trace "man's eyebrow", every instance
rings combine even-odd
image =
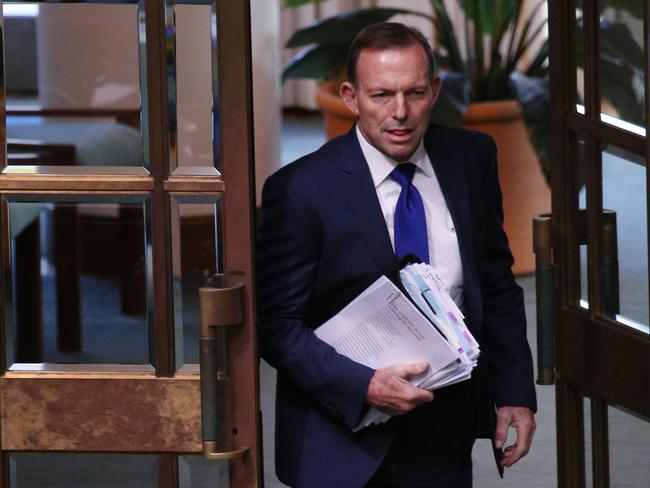
[[[367,91],[378,91],[391,92],[402,91],[406,92],[414,90],[427,89],[430,85],[426,83],[416,84],[406,87],[401,90],[395,90],[397,89],[383,87],[382,85],[371,85],[369,84],[365,87]]]

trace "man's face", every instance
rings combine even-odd
[[[357,63],[357,83],[346,82],[341,85],[340,94],[349,109],[356,115],[359,128],[369,143],[386,155],[398,161],[406,161],[413,153],[423,137],[430,120],[430,112],[438,96],[440,89],[440,80],[437,76],[433,81],[428,78],[428,65],[423,49],[418,43],[404,48],[394,48],[383,50],[365,50],[360,53]]]

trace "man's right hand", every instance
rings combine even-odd
[[[433,398],[432,392],[414,386],[408,381],[408,377],[425,372],[429,366],[427,362],[419,362],[408,364],[398,364],[376,370],[369,384],[366,399],[370,405],[387,414],[393,416],[402,415],[425,403],[431,402]]]

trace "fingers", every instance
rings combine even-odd
[[[416,387],[412,387],[412,394],[413,394],[412,398],[412,402],[417,406],[433,401],[433,392]]]
[[[432,393],[412,385],[408,380],[410,376],[424,372],[430,366],[425,362],[407,364],[399,364],[384,368],[377,369],[370,383],[366,397],[369,404],[383,412],[393,416],[405,414],[420,405],[432,401],[433,397]]]
[[[511,414],[508,411],[502,412],[502,408],[497,411],[497,417],[495,435],[495,445],[497,449],[501,449],[505,443],[507,439],[507,433],[511,418]]]
[[[518,461],[528,453],[536,426],[533,413],[529,409],[522,407],[502,407],[497,413],[497,428],[495,432],[495,445],[499,447],[499,440],[502,446],[505,442],[507,435],[507,429],[510,425],[516,428],[516,443],[505,448],[501,463],[505,467],[510,467]],[[504,434],[503,424],[506,425]]]
[[[404,364],[398,364],[393,366],[398,373],[401,378],[407,379],[411,376],[423,373],[429,368],[429,364],[425,360],[420,362]]]
[[[502,460],[504,466],[509,467],[513,465],[528,453],[532,440],[533,434],[536,428],[532,412],[529,420],[526,416],[518,416],[513,424],[516,428],[517,436],[514,446],[509,446]]]
[[[393,396],[387,397],[372,405],[383,412],[393,416],[397,416],[405,414],[422,404],[430,402],[433,398],[432,394],[429,392],[424,392],[423,396],[420,389],[420,393],[418,390],[415,386],[411,391],[398,393]]]

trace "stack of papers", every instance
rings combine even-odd
[[[465,325],[463,315],[446,291],[444,284],[431,266],[424,264],[410,264],[399,273],[402,283],[412,299],[413,303],[386,277],[382,276],[336,315],[315,330],[316,336],[331,345],[337,352],[371,368],[376,369],[399,363],[429,362],[428,371],[410,378],[411,383],[421,388],[431,390],[451,385],[470,378],[472,369],[477,363],[479,352],[478,344]],[[362,420],[355,430],[388,420],[390,416],[372,408]]]

